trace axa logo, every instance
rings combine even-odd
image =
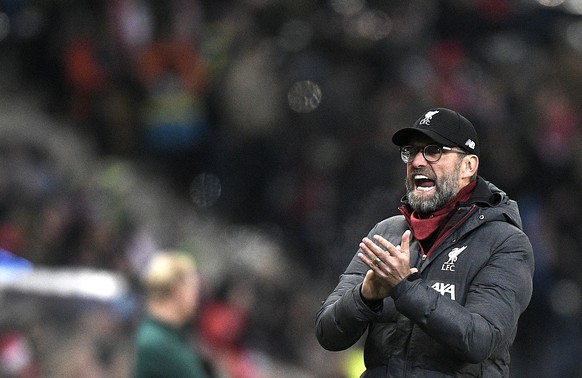
[[[456,300],[455,289],[455,285],[453,284],[448,283],[436,282],[430,287],[444,296],[448,294],[452,300]]]
[[[424,118],[419,122],[420,126],[424,124],[429,125],[431,120],[433,116],[439,112],[440,111],[428,111],[424,116]]]
[[[441,270],[454,272],[455,270],[455,264],[457,260],[459,255],[468,247],[466,246],[462,246],[464,247],[457,247],[451,250],[448,254],[448,261],[444,262],[441,268]]]

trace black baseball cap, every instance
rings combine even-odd
[[[457,112],[446,108],[432,108],[426,112],[415,122],[413,126],[401,129],[394,134],[392,138],[393,143],[398,146],[403,146],[409,144],[411,139],[419,134],[427,136],[435,142],[444,146],[452,147],[455,146],[464,150],[471,154],[479,155],[479,144],[477,134],[475,129],[471,122]]]

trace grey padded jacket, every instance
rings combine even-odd
[[[332,351],[344,350],[355,344],[367,330],[367,335],[364,348],[365,371],[361,376],[367,378],[402,377],[509,377],[509,349],[516,335],[518,319],[529,303],[532,293],[532,278],[534,270],[533,251],[528,238],[523,231],[517,203],[492,184],[479,177],[471,199],[460,206],[449,224],[455,225],[432,248],[429,257],[425,259],[418,242],[412,238],[410,244],[411,266],[417,266],[420,271],[397,285],[377,309],[365,304],[360,294],[360,287],[368,268],[356,255],[340,278],[338,285],[325,301],[316,316],[316,336],[323,347]],[[403,232],[410,227],[402,214],[381,221],[370,231],[369,237],[378,233],[395,245],[400,244]]]

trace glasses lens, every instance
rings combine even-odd
[[[400,151],[401,153],[401,159],[402,159],[404,163],[408,163],[418,152],[419,150],[416,148],[412,146],[403,146]]]
[[[423,154],[426,160],[430,162],[434,162],[440,159],[442,151],[440,147],[436,145],[428,145],[423,149]]]

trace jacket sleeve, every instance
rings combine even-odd
[[[316,336],[321,346],[329,351],[337,351],[346,349],[356,343],[365,331],[369,322],[377,320],[381,315],[382,309],[373,310],[365,304],[360,294],[361,285],[368,268],[356,255],[362,250],[358,249],[345,271],[340,277],[339,283],[323,303],[315,318]],[[369,234],[376,233],[377,225]]]
[[[422,279],[401,282],[393,291],[392,296],[398,311],[418,324],[425,332],[438,341],[452,348],[461,358],[472,363],[477,363],[489,357],[500,345],[511,337],[516,328],[519,316],[526,308],[530,300],[532,292],[533,260],[533,253],[531,245],[526,235],[520,232],[511,234],[494,252],[487,263],[474,278],[470,286],[465,305],[460,304],[434,290]]]
[[[346,349],[356,343],[365,331],[369,322],[377,318],[378,314],[368,307],[361,298],[360,293],[361,282],[363,278],[359,275],[355,274],[343,274],[338,285],[335,289],[325,301],[316,316],[316,335],[321,346],[330,351],[337,351]]]
[[[328,350],[335,351],[347,349],[359,340],[370,322],[380,321],[387,322],[396,319],[397,313],[393,299],[389,297],[384,299],[381,307],[375,311],[364,302],[360,294],[361,285],[366,274],[369,269],[356,255],[362,250],[358,249],[345,271],[340,277],[338,285],[323,303],[315,318],[316,336],[321,346]],[[389,230],[399,237],[407,227],[402,215],[386,219],[376,225],[368,234],[370,238],[376,233],[381,234],[388,238]]]

